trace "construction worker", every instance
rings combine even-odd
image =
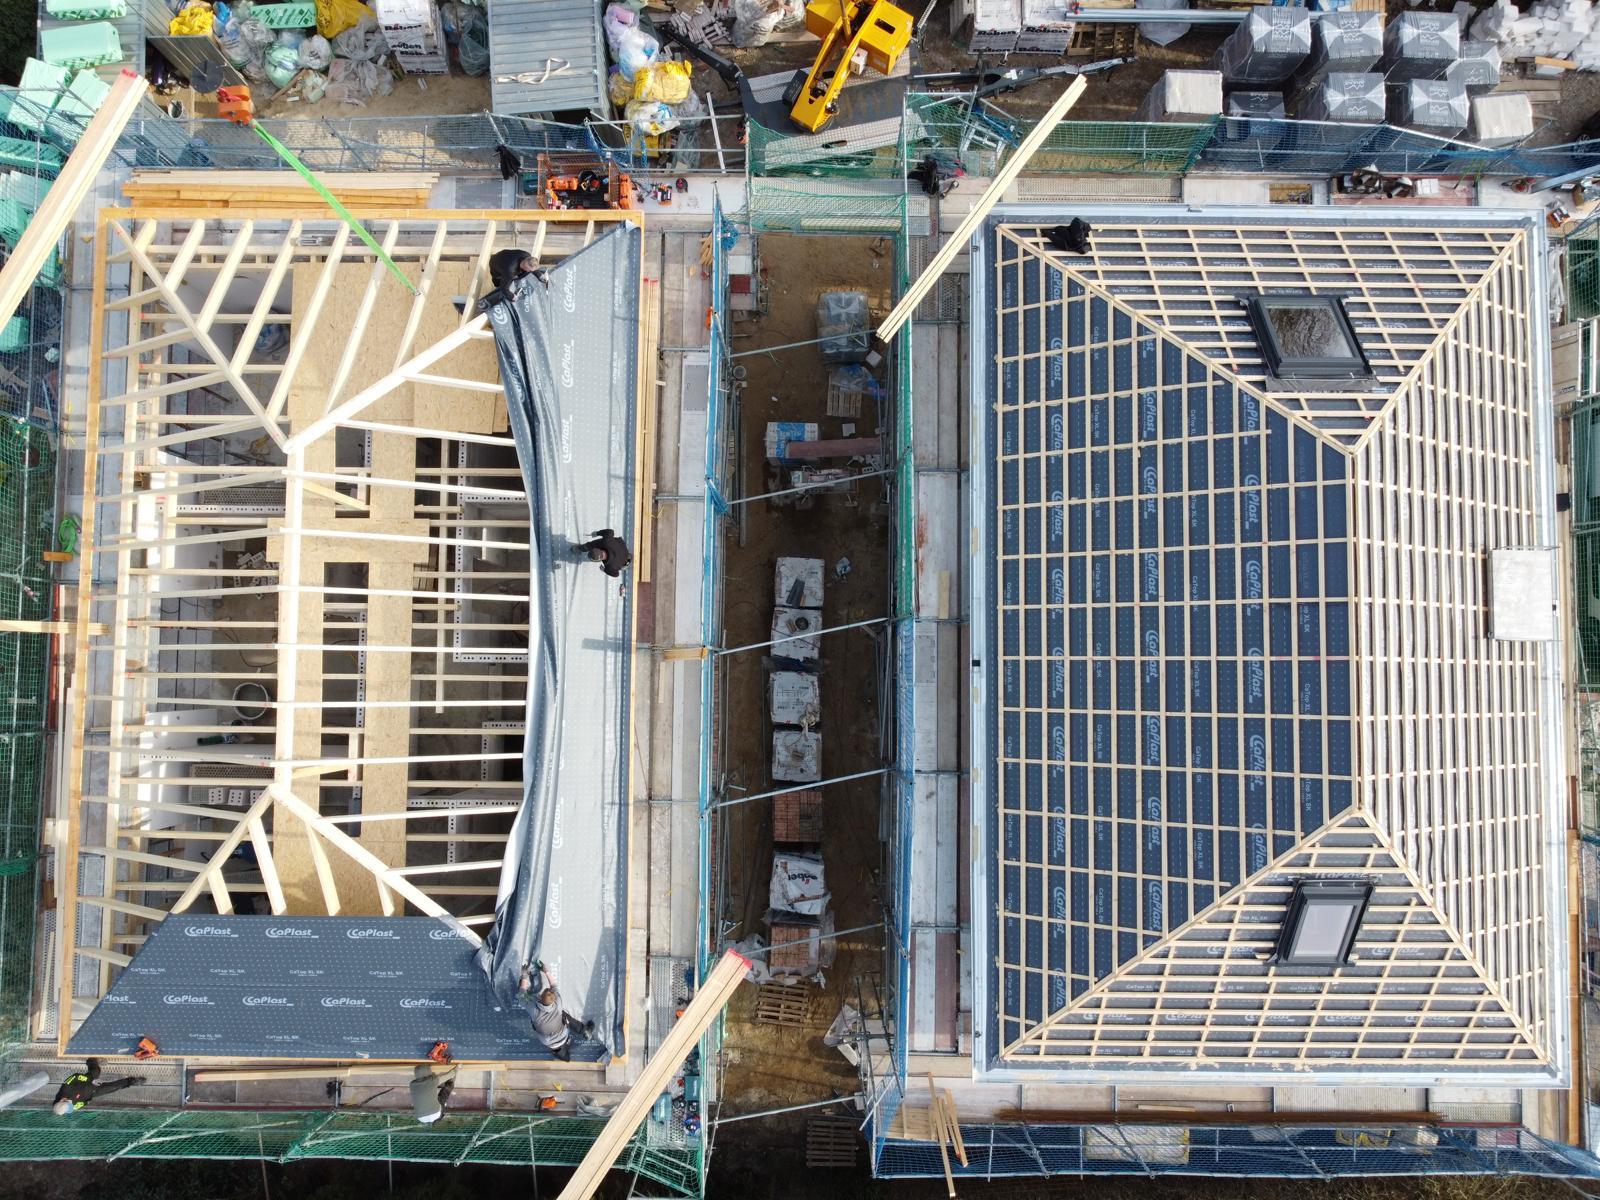
[[[454,1064],[444,1073],[436,1073],[430,1065],[422,1064],[415,1067],[413,1079],[409,1086],[414,1117],[421,1124],[431,1124],[440,1119],[452,1093],[458,1069]]]
[[[595,1030],[594,1021],[582,1022],[564,1010],[552,977],[541,962],[534,962],[533,968],[540,978],[541,989],[537,995],[531,1020],[535,1032],[549,1051],[559,1060],[571,1062],[571,1037],[575,1034],[583,1038],[592,1038]],[[519,994],[526,995],[533,991],[533,976],[525,964],[519,984]]]
[[[524,277],[531,276],[540,280],[548,288],[548,273],[537,266],[532,256],[519,249],[507,249],[495,252],[489,259],[489,274],[494,287],[502,292],[507,292],[511,284]]]
[[[631,562],[631,554],[625,542],[609,528],[593,532],[593,540],[582,544],[577,548],[592,561],[601,563],[606,575],[617,578]]]
[[[64,1115],[84,1108],[100,1096],[126,1089],[144,1082],[141,1076],[130,1076],[103,1083],[98,1082],[101,1069],[98,1058],[88,1058],[86,1062],[86,1070],[69,1075],[58,1088],[51,1110],[57,1115]]]

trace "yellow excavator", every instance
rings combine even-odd
[[[838,113],[838,98],[851,72],[866,66],[886,76],[910,43],[914,30],[914,17],[886,0],[811,0],[805,11],[806,31],[822,40],[821,48],[808,73],[797,72],[783,94],[783,103],[789,107],[791,120],[799,127],[814,134]]]

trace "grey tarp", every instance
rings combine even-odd
[[[72,1054],[131,1055],[142,1037],[154,1038],[163,1054],[298,1058],[421,1059],[438,1039],[447,1041],[455,1058],[486,1061],[548,1058],[522,1009],[496,996],[475,964],[475,946],[447,923],[431,918],[236,916],[178,914],[163,920],[69,1042]]]
[[[634,422],[640,233],[633,225],[621,225],[549,271],[547,282],[529,276],[513,286],[511,298],[489,307],[501,372],[531,510],[530,636],[523,803],[507,844],[495,916],[481,959],[500,996],[511,998],[524,962],[541,959],[557,978],[565,1009],[594,1023],[608,1048],[620,1046],[626,954],[627,819],[632,609],[631,571],[624,587],[578,553],[575,546],[606,526],[633,545]]]

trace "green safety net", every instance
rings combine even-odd
[[[880,194],[843,193],[824,184],[811,184],[797,180],[750,180],[747,216],[751,228],[758,232],[868,234],[899,234],[903,229],[906,210],[906,196],[900,192]]]
[[[0,1161],[133,1158],[261,1159],[278,1162],[323,1158],[453,1164],[463,1163],[571,1167],[580,1162],[605,1124],[605,1119],[562,1115],[456,1113],[424,1127],[408,1115],[346,1112],[263,1112],[103,1107],[83,1110],[66,1122],[46,1109],[13,1109],[0,1113]],[[698,1139],[688,1139],[647,1120],[618,1160],[617,1167],[685,1197],[701,1195],[702,1148]]]
[[[1600,316],[1600,216],[1591,216],[1566,238],[1565,278],[1570,320],[1580,320]]]
[[[903,178],[904,132],[902,122],[881,122],[842,129],[825,128],[818,134],[769,129],[754,121],[747,122],[747,162],[750,175],[765,177],[799,176],[857,180],[899,180]]]

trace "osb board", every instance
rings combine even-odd
[[[312,337],[290,390],[288,412],[304,420],[321,414],[373,278],[372,265],[353,263],[338,266],[316,327],[306,330],[292,328],[296,339],[306,332]],[[489,394],[425,384],[406,384],[375,403],[361,415],[368,421],[414,423],[420,427],[482,433],[494,433],[506,427],[503,398]],[[380,266],[375,298],[364,331],[362,347],[340,391],[340,399],[348,399],[394,370],[414,298],[390,272]],[[471,304],[472,263],[443,261],[437,266],[407,358],[458,329],[462,317],[453,302],[459,296]],[[499,375],[493,342],[475,338],[429,367],[425,373],[498,384]],[[293,268],[293,311],[305,312],[324,268],[321,263],[302,263]],[[425,264],[406,261],[400,269],[414,284],[421,279]]]

